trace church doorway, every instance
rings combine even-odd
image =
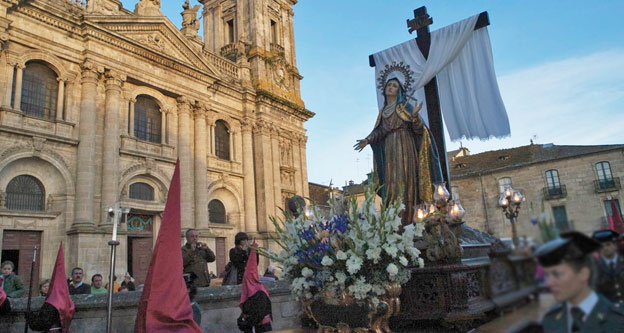
[[[25,285],[25,295],[27,295],[30,282],[31,270],[34,250],[35,246],[38,248],[36,261],[34,267],[32,287],[34,291],[33,295],[38,295],[38,289],[41,255],[41,232],[35,231],[16,231],[4,230],[3,235],[2,250],[0,262],[9,260],[15,264],[14,272],[21,277]]]
[[[128,242],[128,272],[134,277],[136,287],[144,283],[150,263],[153,246],[153,227],[155,215],[145,214],[138,214],[130,213],[127,220]],[[123,281],[123,274],[121,276]]]

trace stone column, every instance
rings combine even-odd
[[[300,146],[298,140],[295,135],[290,143],[292,148],[293,164],[295,171],[294,177],[295,193],[303,197],[303,180],[301,159],[300,157],[301,153]]]
[[[263,120],[256,122],[256,131],[254,131],[254,156],[255,178],[255,187],[257,199],[256,203],[257,207],[257,223],[259,232],[268,232],[269,216],[274,214],[275,200],[274,192],[272,188],[274,175],[273,170],[273,161],[271,149],[270,124]]]
[[[281,179],[280,160],[279,137],[279,133],[277,129],[273,129],[271,137],[271,154],[273,163],[272,167],[273,177],[273,190],[274,202],[272,215],[277,217],[281,213],[278,207],[284,208],[283,203],[281,191],[282,189]],[[267,227],[268,231],[275,231],[273,223],[267,223]]]
[[[75,218],[71,229],[93,228],[94,223],[93,219],[94,213],[95,164],[95,154],[97,118],[96,117],[97,109],[96,105],[97,91],[97,87],[99,76],[104,70],[92,62],[88,60],[82,65],[82,92],[80,108],[79,141],[77,154]]]
[[[229,143],[229,147],[230,161],[237,161],[235,154],[236,154],[236,148],[235,150],[236,141],[236,137],[237,133],[233,126],[233,124],[230,124],[229,137],[230,138]]]
[[[192,176],[191,153],[190,130],[190,115],[191,109],[190,100],[183,96],[177,99],[178,115],[178,157],[180,161],[180,176],[181,188],[184,189],[181,193],[181,217],[182,227],[185,229],[193,227],[193,214],[192,207],[194,192]]]
[[[299,136],[298,140],[300,149],[301,168],[301,172],[303,191],[303,197],[309,197],[309,186],[308,181],[307,170],[306,149],[307,137],[304,133],[303,135]]]
[[[19,65],[16,65],[16,70],[15,91],[13,107],[13,108],[17,110],[21,110],[21,98],[22,88],[23,70],[25,66],[21,64],[17,64]]]
[[[210,156],[216,156],[216,148],[215,143],[216,139],[216,135],[215,131],[216,127],[216,122],[212,120],[209,124],[210,141],[209,152]]]
[[[207,193],[207,171],[206,148],[205,144],[206,140],[206,119],[205,121],[206,106],[202,104],[198,104],[194,111],[195,119],[194,129],[195,139],[195,156],[194,160],[195,174],[195,224],[196,228],[208,228]]]
[[[74,92],[75,80],[67,80],[65,86],[65,107],[63,117],[64,120],[71,123],[74,119],[73,113],[75,109],[74,105],[75,96],[74,98]]]
[[[119,111],[121,103],[121,87],[126,78],[125,75],[119,73],[113,70],[107,70],[105,74],[105,90],[106,88],[105,103],[104,132],[101,172],[102,176],[101,189],[101,211],[104,212],[106,208],[113,207],[119,199],[119,172],[120,126]],[[101,214],[101,225],[111,225],[111,221],[107,221],[107,214]]]
[[[172,109],[168,109],[166,112],[167,126],[168,144],[175,147],[177,146],[176,124],[175,114]]]
[[[167,121],[166,116],[167,110],[161,110],[161,144],[166,144],[168,143],[167,136]]]
[[[129,127],[128,125],[129,132],[129,136],[134,137],[134,111],[136,100],[137,99],[130,99],[129,103]]]
[[[242,122],[242,156],[244,180],[243,181],[244,203],[244,210],[245,232],[258,232],[256,216],[256,199],[254,169],[253,141],[252,134],[252,128],[251,121],[246,117]]]
[[[15,65],[13,64],[6,64],[5,68],[7,81],[5,87],[6,87],[5,94],[3,99],[2,106],[6,108],[11,108],[11,101],[13,92],[12,87],[14,76],[15,69]]]
[[[57,104],[56,119],[58,121],[60,121],[64,119],[64,112],[63,108],[64,108],[65,86],[65,79],[61,78],[57,78],[58,84]]]

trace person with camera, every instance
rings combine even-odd
[[[197,287],[206,287],[210,285],[210,278],[207,267],[207,262],[215,262],[215,255],[211,249],[204,243],[199,242],[199,232],[193,228],[186,231],[186,237],[187,243],[182,247],[183,265],[183,273],[191,273],[195,274],[196,278],[192,283]]]

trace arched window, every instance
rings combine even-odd
[[[225,224],[226,222],[226,213],[224,205],[218,200],[215,199],[210,201],[208,205],[209,217],[209,221],[210,223],[214,223]]]
[[[153,187],[145,183],[138,182],[130,185],[129,192],[129,198],[134,199],[148,201],[154,201],[154,192]]]
[[[23,77],[21,91],[21,99],[20,108],[25,114],[46,119],[56,119],[58,90],[59,84],[57,80],[57,74],[51,68],[44,64],[36,61],[32,61],[27,63],[23,71]]]
[[[610,163],[606,161],[603,161],[595,164],[596,173],[598,181],[598,185],[600,189],[605,189],[610,188],[615,186],[615,182],[612,175],[610,167]]]
[[[43,211],[45,206],[45,191],[43,186],[37,178],[27,175],[21,175],[12,179],[8,184],[6,190],[6,208],[13,210]]]
[[[217,120],[215,126],[215,150],[216,156],[222,159],[230,160],[230,137],[229,130],[227,126],[223,120]]]
[[[504,192],[506,188],[512,187],[512,179],[509,177],[505,177],[498,180],[499,189],[500,193],[502,193]]]
[[[558,171],[554,169],[552,170],[547,170],[545,174],[547,183],[547,187],[550,189],[555,189],[560,188],[560,182],[558,172]]]
[[[138,95],[134,107],[134,136],[138,139],[156,143],[161,143],[161,120],[162,122],[160,107],[154,98],[144,95]]]

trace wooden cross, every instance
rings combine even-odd
[[[436,143],[440,160],[443,176],[446,182],[446,187],[451,189],[450,176],[448,168],[444,134],[440,105],[439,95],[436,76],[425,85],[425,96],[430,130]],[[428,58],[431,44],[431,37],[429,27],[433,22],[432,18],[428,15],[426,7],[423,6],[414,10],[414,19],[407,19],[408,32],[411,34],[414,31],[418,32],[416,40],[421,52],[426,59]],[[476,30],[490,25],[488,12],[481,12],[478,18],[474,29]],[[369,63],[371,67],[375,67],[374,57],[370,54],[369,59]]]

